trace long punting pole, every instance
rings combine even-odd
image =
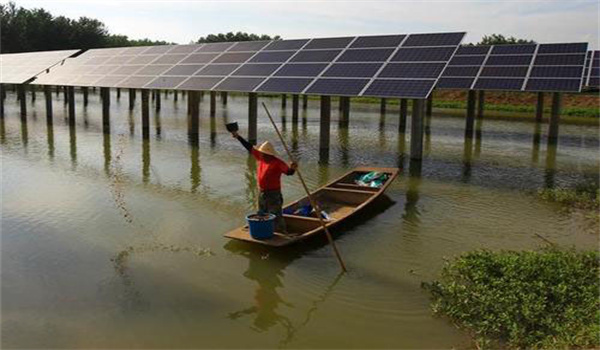
[[[314,208],[320,223],[326,234],[328,240],[333,249],[337,259],[340,265],[343,272],[347,272],[346,267],[327,227],[321,216],[321,209],[313,198],[307,186],[299,169],[295,169],[306,193],[313,208]],[[293,156],[291,153],[287,145],[264,102],[261,104],[264,108],[277,134],[285,149],[288,156],[293,163],[294,160]]]

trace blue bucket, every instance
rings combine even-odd
[[[246,216],[246,220],[247,220],[251,237],[255,239],[260,240],[268,239],[273,237],[274,227],[274,221],[276,217],[275,215],[271,214],[257,215],[259,214],[251,214]],[[260,219],[256,218],[260,216]]]

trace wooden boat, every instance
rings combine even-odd
[[[329,229],[359,212],[363,210],[378,197],[382,195],[387,188],[398,175],[399,168],[358,167],[320,188],[311,194],[322,210],[328,214],[330,219],[324,221]],[[224,237],[270,246],[285,246],[308,238],[323,233],[323,229],[317,217],[310,217],[295,215],[283,214],[289,235],[275,232],[273,237],[265,240],[257,240],[251,237],[247,226],[241,227],[226,233]],[[356,184],[355,180],[360,176],[373,171],[386,173],[389,178],[379,187],[370,187]],[[284,207],[284,212],[292,211],[310,202],[306,196]]]

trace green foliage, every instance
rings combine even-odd
[[[561,251],[552,247],[538,252],[528,251],[521,252],[505,251],[501,252],[479,251],[467,253],[446,264],[443,270],[441,280],[422,284],[431,294],[433,311],[437,314],[447,316],[461,327],[469,330],[480,348],[549,349],[579,347],[600,347],[600,267],[600,253],[596,251],[578,252],[573,250]]]
[[[540,198],[548,201],[557,202],[573,208],[583,209],[598,210],[600,207],[600,189],[598,183],[592,182],[587,182],[585,183],[579,184],[574,188],[562,188],[562,187],[542,189],[538,191]]]
[[[2,53],[23,52],[69,49],[78,48],[85,49],[118,46],[153,45],[168,44],[163,41],[156,42],[148,39],[138,40],[129,40],[127,36],[111,35],[104,23],[96,19],[85,17],[81,17],[76,20],[61,16],[55,17],[44,9],[26,9],[18,6],[12,1],[7,4],[0,4],[0,36]]]
[[[197,43],[205,43],[224,42],[247,41],[274,40],[280,40],[281,38],[278,34],[272,37],[265,34],[259,35],[251,33],[241,32],[230,32],[226,33],[210,34],[205,37],[200,37],[197,41]]]
[[[505,37],[504,35],[500,34],[493,34],[489,35],[484,35],[481,41],[475,45],[493,45],[516,44],[535,44],[536,42],[532,40],[522,39],[518,39],[512,36]]]

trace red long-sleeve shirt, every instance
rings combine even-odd
[[[274,156],[266,157],[264,154],[257,150],[248,142],[240,136],[236,137],[242,144],[252,155],[258,162],[258,175],[257,173],[259,187],[261,191],[266,191],[281,190],[281,174],[289,175],[293,175],[296,171],[290,168],[285,162]]]

